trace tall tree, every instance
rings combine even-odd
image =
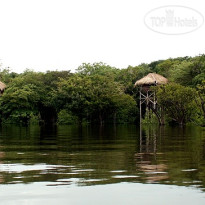
[[[159,104],[163,106],[167,115],[174,121],[181,125],[183,125],[187,122],[191,121],[193,116],[196,109],[196,105],[194,101],[196,96],[196,92],[194,89],[177,84],[166,84],[168,85],[157,86],[156,89],[157,99]]]

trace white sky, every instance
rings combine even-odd
[[[84,62],[88,62],[92,63],[101,61],[115,67],[121,68],[125,68],[129,65],[135,66],[141,63],[149,63],[154,60],[165,59],[171,57],[194,56],[205,53],[205,25],[193,32],[182,35],[165,35],[154,32],[147,28],[144,23],[144,17],[150,10],[160,6],[173,5],[180,5],[189,7],[195,9],[201,13],[205,14],[204,0],[174,0],[170,1],[164,0],[94,0],[0,0],[0,61],[2,64],[2,68],[8,67],[15,72],[22,72],[27,68],[37,71],[58,70],[74,70]]]

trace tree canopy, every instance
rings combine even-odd
[[[155,61],[148,64],[144,63],[136,66],[128,66],[127,68],[121,69],[111,66],[101,62],[92,63],[84,63],[78,67],[74,74],[69,71],[48,71],[45,73],[28,70],[20,74],[12,72],[8,69],[0,69],[0,80],[7,85],[6,90],[0,98],[0,109],[1,121],[4,123],[18,123],[20,122],[28,124],[34,120],[41,123],[133,123],[139,123],[138,106],[139,98],[138,91],[139,87],[134,87],[135,82],[151,72],[155,72],[168,78],[170,83],[166,85],[158,87],[156,91],[158,104],[164,106],[167,119],[168,122],[175,122],[179,124],[184,124],[188,122],[199,122],[204,125],[205,117],[205,55],[200,55],[195,57],[181,57]]]

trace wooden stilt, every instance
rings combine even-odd
[[[163,109],[162,112],[160,111],[158,103],[157,104],[156,94],[154,90],[150,89],[151,86],[156,86],[168,83],[168,80],[164,77],[158,74],[154,73],[149,73],[148,75],[137,81],[136,80],[135,86],[140,86],[140,125],[142,122],[142,103],[143,105],[144,103],[149,110],[150,113],[150,109],[155,113],[159,121],[159,124],[164,124],[163,113]],[[162,118],[162,123],[161,120],[161,116]]]
[[[141,108],[142,104],[142,100],[141,91],[141,86],[140,89],[140,127],[142,123],[142,106]]]
[[[142,125],[140,123],[140,153],[142,153]]]

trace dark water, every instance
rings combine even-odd
[[[205,204],[205,129],[197,127],[176,128],[170,127],[144,127],[140,135],[140,128],[134,126],[120,125],[116,126],[93,127],[89,126],[84,127],[70,126],[46,127],[31,126],[27,128],[23,127],[8,126],[0,128],[0,204],[103,204],[187,204]]]

